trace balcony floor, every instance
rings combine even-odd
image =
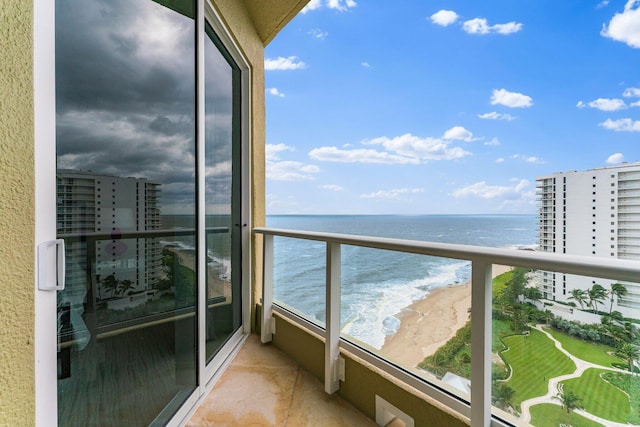
[[[188,427],[214,426],[224,427],[241,426],[316,426],[320,427],[331,426],[374,427],[378,425],[338,396],[331,396],[324,393],[323,384],[316,378],[300,367],[290,358],[272,345],[263,345],[256,334],[251,334],[239,352],[187,424]]]

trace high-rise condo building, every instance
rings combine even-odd
[[[119,294],[126,295],[130,292],[148,291],[160,280],[162,272],[161,243],[153,238],[123,238],[123,234],[158,229],[160,225],[160,216],[157,202],[160,186],[143,178],[119,177],[85,171],[58,169],[57,174],[57,218],[59,234],[69,236],[82,234],[89,237],[82,241],[70,240],[66,248],[67,257],[66,294],[84,293],[90,288],[97,300],[106,300]],[[87,265],[86,259],[95,259],[95,265]],[[92,252],[88,258],[87,251]]]
[[[592,170],[560,172],[538,177],[536,186],[539,217],[539,247],[540,251],[586,256],[609,257],[634,260],[640,260],[640,163],[626,164],[616,166],[597,168]],[[549,272],[538,272],[538,285],[544,298],[564,302],[576,302],[570,297],[573,289],[587,290],[597,283],[608,290],[613,282],[609,280]],[[628,316],[637,316],[640,305],[640,285],[636,283],[624,283],[628,294],[614,300],[612,308]],[[611,302],[608,298],[598,310],[608,311]]]

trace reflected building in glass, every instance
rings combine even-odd
[[[67,247],[67,291],[85,293],[87,279],[86,250],[95,251],[95,264],[90,266],[92,279],[96,284],[96,300],[106,300],[119,296],[131,295],[128,301],[120,302],[121,309],[142,303],[154,293],[154,289],[162,277],[162,249],[157,239],[122,238],[122,233],[127,233],[159,229],[161,221],[157,202],[161,184],[150,182],[146,178],[119,177],[85,171],[59,169],[57,173],[58,201],[57,222],[61,234],[94,234],[97,239],[90,249],[85,241],[72,243]]]

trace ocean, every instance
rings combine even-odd
[[[395,333],[401,325],[397,315],[415,301],[426,297],[433,288],[466,283],[471,277],[471,262],[347,246],[342,247],[341,319],[342,332],[376,349],[381,349],[387,335]],[[531,249],[536,247],[538,240],[538,224],[536,215],[433,215],[413,216],[391,215],[283,215],[267,217],[267,227],[277,228],[338,233],[505,248]],[[274,298],[314,323],[323,325],[325,317],[325,243],[277,237],[274,240]]]

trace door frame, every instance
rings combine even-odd
[[[56,115],[55,70],[55,0],[33,0],[33,99],[35,208],[34,241],[34,352],[35,426],[56,426],[58,417],[57,402],[57,322],[51,322],[56,317],[57,291],[38,291],[38,266],[37,249],[39,244],[56,239]],[[214,30],[240,69],[241,73],[241,203],[242,297],[242,324],[210,363],[206,364],[206,259],[205,238],[199,238],[199,253],[198,290],[198,386],[167,424],[171,426],[182,425],[195,410],[196,406],[206,395],[240,347],[250,330],[252,252],[250,231],[252,226],[251,199],[251,93],[252,71],[250,64],[224,24],[220,14],[209,0],[196,0],[197,14],[196,30],[197,68],[197,151],[204,154],[204,66],[205,18]],[[198,172],[198,230],[204,230],[204,173]],[[204,171],[204,156],[198,156],[197,170]]]

